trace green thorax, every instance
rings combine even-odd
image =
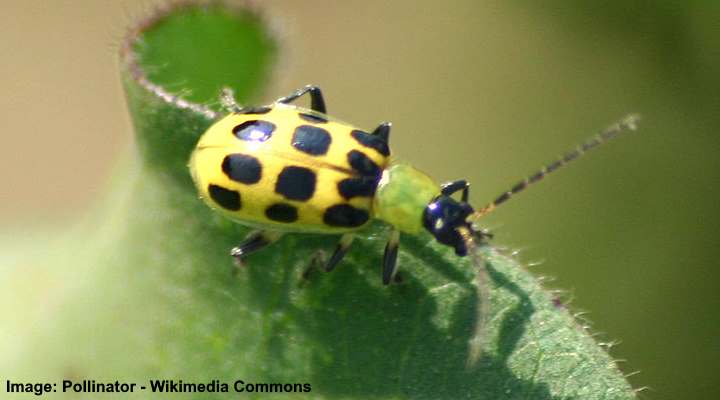
[[[439,185],[430,177],[408,164],[392,164],[385,169],[376,191],[373,209],[375,217],[391,224],[403,232],[414,234],[419,232],[423,227],[423,213],[430,201],[440,193]]]

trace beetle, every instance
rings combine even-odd
[[[230,252],[239,261],[276,241],[285,233],[300,232],[341,235],[333,254],[324,264],[325,271],[333,270],[348,251],[358,231],[366,227],[373,218],[381,220],[392,226],[382,260],[382,282],[387,285],[393,280],[396,270],[400,234],[417,234],[426,230],[441,244],[452,247],[458,256],[465,256],[492,236],[489,232],[475,227],[477,221],[513,196],[592,149],[625,131],[635,130],[638,116],[630,115],[503,192],[495,200],[476,210],[468,203],[469,182],[461,180],[440,184],[409,164],[391,158],[389,142],[391,123],[384,122],[371,131],[366,131],[328,116],[321,88],[309,85],[268,105],[257,107],[244,107],[236,104],[231,90],[223,89],[220,101],[230,113],[216,122],[201,136],[191,156],[189,167],[200,197],[212,208],[236,222],[257,229]],[[306,94],[310,96],[310,109],[292,104]]]

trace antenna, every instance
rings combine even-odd
[[[468,217],[468,220],[476,220],[488,214],[493,211],[500,205],[508,200],[514,195],[523,191],[531,185],[543,179],[544,177],[557,170],[591,150],[623,133],[636,130],[640,116],[636,114],[631,114],[606,129],[566,154],[562,157],[547,165],[532,175],[515,184],[510,190],[505,192],[500,195],[492,202],[479,209]]]

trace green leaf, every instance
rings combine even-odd
[[[270,249],[252,256],[247,267],[236,271],[228,252],[248,231],[214,214],[198,200],[186,166],[193,144],[219,113],[217,94],[222,86],[234,87],[241,101],[246,101],[265,84],[278,47],[255,10],[184,5],[166,9],[138,25],[123,47],[121,70],[140,153],[124,162],[106,202],[81,225],[52,242],[47,252],[33,251],[33,244],[48,237],[35,237],[29,245],[15,241],[3,257],[2,313],[11,316],[0,325],[4,338],[0,373],[8,379],[126,381],[147,385],[148,379],[172,378],[190,382],[228,382],[263,383],[309,383],[312,391],[286,397],[325,399],[341,398],[632,399],[636,396],[608,355],[556,300],[516,260],[491,247],[480,248],[490,274],[490,307],[482,357],[473,368],[466,365],[480,301],[474,279],[477,271],[470,258],[459,258],[427,236],[403,236],[399,261],[404,283],[385,287],[380,282],[380,261],[388,228],[376,223],[358,240],[336,271],[328,274],[317,272],[304,281],[301,276],[317,248],[331,251],[337,238],[318,235],[287,235]],[[200,393],[183,398],[207,398]]]

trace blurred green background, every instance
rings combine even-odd
[[[601,342],[621,342],[610,353],[626,361],[621,365],[635,387],[650,386],[641,397],[655,399],[716,399],[720,394],[716,380],[720,346],[718,239],[720,232],[720,210],[716,186],[720,178],[720,3],[705,1],[664,2],[586,1],[469,1],[437,2],[424,0],[399,2],[263,1],[283,42],[282,56],[269,92],[257,102],[267,102],[309,82],[323,87],[331,114],[371,129],[383,120],[393,121],[393,151],[443,181],[463,177],[472,182],[472,201],[480,206],[520,178],[630,111],[644,115],[640,131],[605,147],[499,209],[485,221],[496,235],[495,244],[521,250],[525,262],[543,261],[533,272],[556,279],[547,286],[566,290],[572,309],[585,312]],[[116,51],[125,26],[149,8],[146,0],[105,1],[85,0],[5,0],[0,18],[2,145],[0,149],[0,236],[16,236],[49,224],[68,227],[97,200],[117,159],[130,147],[132,136],[118,77]]]

